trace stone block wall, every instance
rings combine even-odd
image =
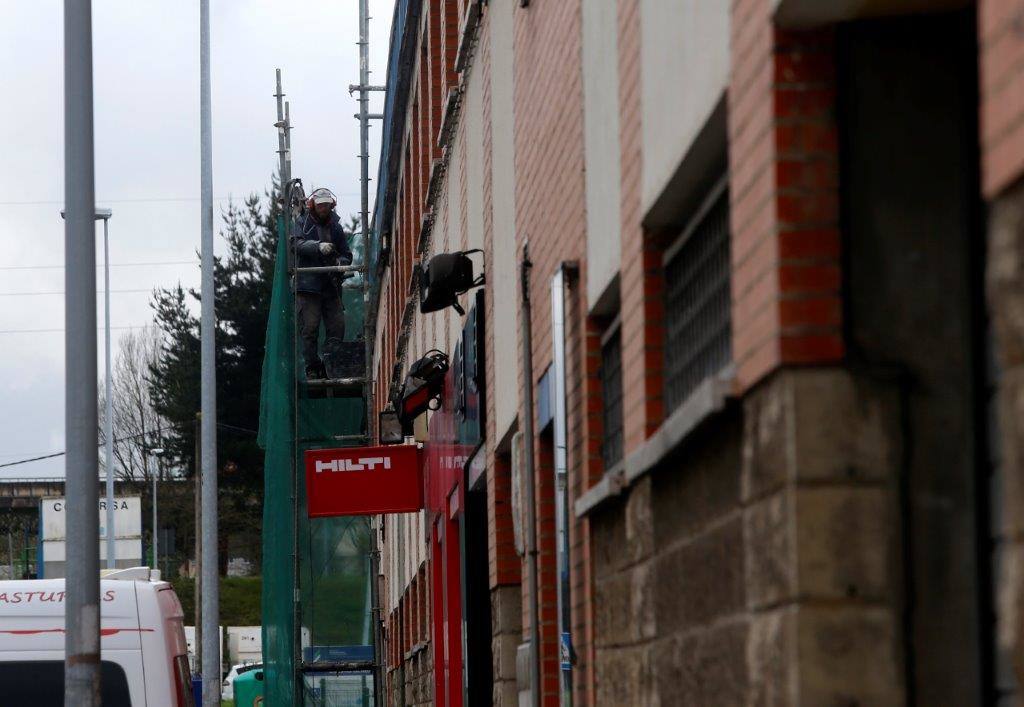
[[[841,369],[781,370],[745,399],[741,491],[744,521],[745,583],[752,630],[747,655],[752,676],[751,689],[756,703],[803,705],[834,704],[898,705],[904,702],[901,620],[901,572],[898,495],[900,403],[895,391]]]
[[[522,600],[519,585],[508,585],[495,588],[491,591],[492,614],[492,648],[494,685],[493,690],[493,703],[495,707],[515,707],[518,703],[516,664],[517,648],[521,641],[522,631]]]
[[[429,705],[433,704],[433,675],[431,654],[430,650],[422,649],[413,653],[400,667],[389,670],[387,678],[389,685],[389,692],[390,700],[388,704],[398,707]]]
[[[846,370],[829,368],[783,370],[770,377],[741,402],[734,403],[617,502],[592,516],[594,554],[596,686],[596,704],[898,705],[904,702],[900,612],[900,546],[896,486],[899,455],[899,398],[883,386],[862,381]]]
[[[737,704],[746,692],[745,644],[749,633],[744,585],[743,519],[740,505],[741,431],[739,410],[734,408],[716,422],[715,428],[691,442],[653,474],[634,485],[623,499],[592,517],[595,603],[596,704]]]
[[[1024,636],[1022,632],[1022,606],[1024,602],[1024,461],[1024,315],[1024,185],[1019,183],[993,201],[988,238],[987,296],[993,331],[992,339],[999,381],[996,397],[996,415],[998,455],[993,455],[1001,492],[993,500],[994,565],[999,571],[995,578],[995,607],[997,615],[996,652],[997,678],[1001,687],[1013,689],[1015,685],[1024,684]]]

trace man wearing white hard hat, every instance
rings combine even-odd
[[[307,379],[326,379],[327,373],[318,351],[319,328],[322,320],[326,331],[325,348],[337,346],[344,339],[345,323],[341,286],[342,278],[335,274],[301,273],[296,277],[297,315],[302,341],[306,375]],[[318,188],[309,197],[305,214],[298,222],[292,238],[298,268],[352,264],[352,255],[346,234],[335,211],[337,201],[330,189]]]

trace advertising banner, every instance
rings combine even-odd
[[[66,557],[66,529],[67,503],[65,498],[45,498],[40,503],[40,554],[39,578],[58,578],[64,576]],[[114,498],[115,565],[119,568],[143,565],[142,518],[142,505],[140,496],[119,496]],[[106,499],[101,497],[98,502],[97,511],[99,519],[99,549],[101,566],[105,567],[107,555],[106,538]]]
[[[309,450],[304,454],[307,488],[308,514],[311,518],[370,514],[414,512],[423,507],[423,483],[419,448],[414,445],[394,445],[377,447],[361,447]]]

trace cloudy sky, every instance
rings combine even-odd
[[[199,271],[193,262],[199,245],[199,107],[198,0],[170,3],[153,0],[93,0],[97,206],[110,207],[111,315],[114,343],[125,328],[143,326],[152,321],[149,292],[156,286],[199,284]],[[0,464],[64,449],[63,262],[63,153],[62,4],[61,0],[0,1],[0,135],[4,135],[0,174]],[[211,5],[214,193],[218,207],[265,188],[276,165],[274,68],[281,67],[293,123],[293,173],[309,185],[331,187],[339,197],[339,214],[359,210],[357,102],[347,94],[347,85],[358,82],[357,0],[212,0]],[[371,83],[384,83],[392,0],[371,0]],[[0,468],[0,477],[63,476],[63,458]],[[375,175],[380,122],[371,127],[371,175]],[[102,231],[97,228],[98,263],[102,263]],[[375,94],[370,109],[379,113],[383,96]]]

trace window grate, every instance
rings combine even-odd
[[[723,189],[684,233],[685,240],[665,262],[666,296],[665,399],[668,412],[676,410],[703,380],[721,371],[731,360],[731,323],[730,256],[728,190]]]
[[[621,351],[621,336],[617,330],[602,347],[600,376],[602,388],[604,432],[601,449],[605,470],[610,469],[622,459],[623,453],[623,405]]]

